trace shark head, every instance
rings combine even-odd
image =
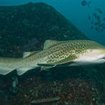
[[[93,64],[98,63],[105,63],[105,48],[99,48],[95,49],[87,49],[85,53],[79,55],[77,59],[75,60],[78,62],[87,63],[91,64],[90,63],[92,64],[93,62]]]

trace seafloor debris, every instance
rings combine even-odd
[[[48,101],[46,102],[48,103],[44,103],[41,105],[65,105],[65,103],[67,103],[71,105],[99,105],[98,102],[98,97],[99,95],[96,88],[93,86],[89,80],[81,79],[75,79],[57,80],[50,81],[46,80],[42,81],[41,79],[37,77],[32,77],[34,78],[27,78],[26,80],[22,81],[21,80],[19,85],[18,92],[17,94],[12,94],[11,91],[11,87],[8,87],[7,91],[6,91],[2,89],[1,91],[7,92],[5,93],[8,94],[8,98],[7,101],[8,105],[30,105],[32,103],[39,103]],[[54,102],[50,103],[49,101],[57,101],[53,103]],[[51,97],[56,97],[54,98],[49,98]],[[42,99],[44,100],[39,100]],[[6,82],[5,83],[6,85]],[[34,100],[36,101],[33,101]]]
[[[50,103],[55,102],[60,100],[60,97],[54,97],[50,98],[47,98],[34,100],[30,103],[32,104],[36,104],[34,105],[38,104],[37,105],[45,103]]]

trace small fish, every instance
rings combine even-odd
[[[97,17],[97,13],[93,13],[93,15],[96,19]]]
[[[22,75],[29,70],[34,69],[40,66],[41,70],[44,70],[55,67],[59,66],[58,67],[63,65],[64,66],[84,65],[91,64],[104,63],[105,61],[105,46],[102,45],[94,41],[88,40],[78,40],[64,41],[60,41],[48,40],[46,41],[45,41],[43,50],[41,51],[36,51],[24,53],[24,57],[22,58],[0,58],[0,74],[5,75],[9,73],[14,70],[17,70],[17,74],[20,75]]]
[[[91,16],[89,14],[88,16],[88,20],[91,20]]]
[[[89,1],[83,0],[81,3],[82,6],[86,6],[90,7],[90,5],[92,2],[93,1]]]
[[[82,6],[86,6],[87,5],[87,1],[85,0],[83,0],[81,3]]]
[[[100,27],[96,27],[96,31],[99,32],[100,32]]]
[[[17,93],[18,89],[17,84],[18,86],[18,78],[16,77],[12,77],[13,82],[12,83],[12,91],[15,95]]]
[[[90,26],[91,30],[95,27],[91,26],[91,28]]]
[[[96,8],[96,11],[101,14],[104,12],[99,8]]]
[[[105,21],[105,18],[103,18],[103,21]]]

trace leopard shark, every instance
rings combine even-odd
[[[54,67],[67,66],[85,65],[96,64],[104,63],[105,61],[105,46],[102,45],[94,41],[90,40],[76,40],[62,41],[50,40],[46,40],[44,44],[43,50],[39,51],[26,52],[22,55],[25,55],[21,58],[12,58],[0,57],[0,73],[1,75],[5,75],[13,71],[14,70],[16,70],[18,75],[22,75],[26,72],[32,69],[34,69],[40,67],[42,71],[43,70],[46,70]]]

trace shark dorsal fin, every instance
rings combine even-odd
[[[31,52],[24,52],[23,54],[23,58],[25,58],[32,55],[33,54],[40,52],[38,51],[33,51]]]
[[[44,44],[44,48],[42,49],[47,49],[59,43],[60,43],[60,41],[52,40],[46,40]]]

